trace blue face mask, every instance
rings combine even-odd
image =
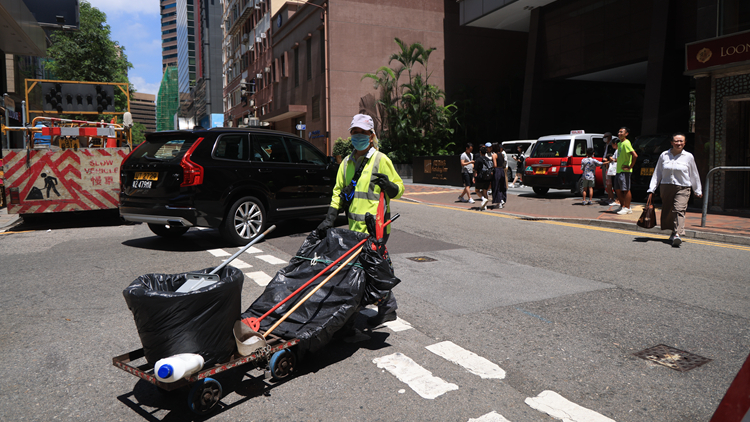
[[[351,142],[355,149],[359,151],[365,150],[369,146],[370,140],[370,136],[366,134],[352,134],[351,137]]]

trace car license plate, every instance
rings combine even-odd
[[[158,172],[136,172],[134,178],[134,180],[141,180],[154,181],[158,180]]]
[[[536,168],[534,172],[536,174],[545,174],[545,168]]]
[[[643,176],[649,176],[653,175],[654,169],[655,168],[641,168],[640,175]]]
[[[152,186],[153,181],[151,180],[134,180],[132,183],[132,187],[136,189],[150,189]]]

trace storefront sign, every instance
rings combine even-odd
[[[750,31],[747,31],[739,33],[697,42],[686,45],[686,68],[687,72],[693,72],[709,68],[726,65],[735,65],[744,62],[750,61]]]

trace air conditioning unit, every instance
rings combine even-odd
[[[254,106],[255,104],[255,103],[254,99],[250,99],[249,102],[249,106]]]
[[[250,44],[249,46],[249,50],[252,51],[254,50],[254,44]]]
[[[266,73],[270,73],[271,69],[270,67],[265,67],[265,69],[264,69]]]
[[[262,38],[258,37],[256,37],[256,41],[257,43],[261,43],[262,42]]]
[[[266,34],[265,33],[261,33],[260,36],[262,38],[266,38]]]
[[[258,79],[262,79],[263,75],[262,73],[258,73],[257,75],[256,73],[256,78]]]

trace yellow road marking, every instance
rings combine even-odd
[[[530,217],[532,222],[548,224],[606,232],[658,239],[668,239],[669,236],[659,234],[644,232],[593,226],[589,225],[548,220],[536,220]],[[691,244],[695,244],[745,251],[750,251],[750,247],[746,246],[720,243],[701,240],[693,238],[684,238],[685,242]],[[466,212],[477,213],[478,211],[463,208],[423,203],[418,204],[441,209]],[[526,218],[509,215],[501,213],[494,213],[483,213],[483,215],[510,219],[525,220]],[[415,204],[414,202],[399,200],[392,201]],[[609,220],[600,220],[604,222]]]
[[[454,190],[445,190],[445,191],[425,192],[420,192],[406,193],[401,196],[420,195],[439,194],[449,193],[453,192],[457,192]]]

